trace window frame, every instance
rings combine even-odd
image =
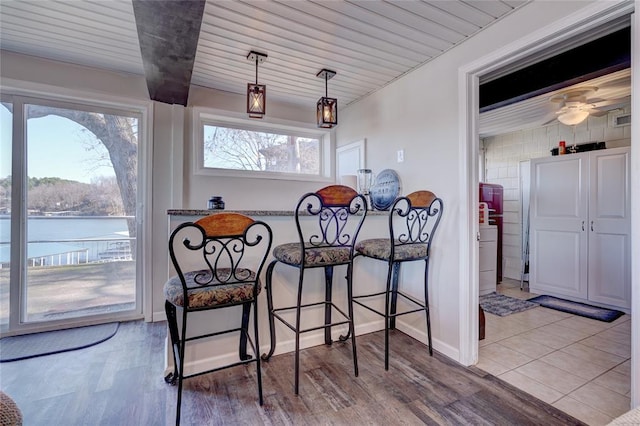
[[[331,154],[332,136],[330,131],[319,129],[306,123],[278,120],[267,120],[259,122],[242,117],[232,117],[209,110],[194,108],[193,113],[192,135],[193,145],[193,174],[204,176],[218,176],[299,181],[320,182],[333,182],[331,163]],[[204,166],[204,125],[224,127],[259,132],[282,134],[301,137],[317,138],[320,142],[319,147],[319,174],[290,173],[284,172],[245,170],[238,170],[208,167]]]

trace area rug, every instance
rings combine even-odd
[[[7,337],[0,339],[0,362],[5,362],[14,361],[69,351],[85,348],[106,341],[115,335],[119,326],[119,322],[54,331],[37,333],[27,335]]]
[[[621,311],[603,308],[582,303],[570,301],[547,295],[541,295],[528,300],[541,306],[556,310],[573,314],[605,322],[611,322],[625,314]]]
[[[480,305],[485,312],[500,316],[505,316],[530,309],[538,306],[537,304],[524,300],[510,297],[493,292],[479,297]]]

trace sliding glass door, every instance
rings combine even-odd
[[[13,97],[2,103],[2,159],[0,163],[0,203],[0,279],[1,325],[10,331],[60,327],[92,321],[109,320],[141,313],[138,255],[138,144],[140,137],[140,112],[19,97]],[[7,127],[13,130],[10,143],[6,141]],[[6,152],[13,160],[7,162]]]

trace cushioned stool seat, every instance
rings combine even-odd
[[[188,305],[192,308],[201,308],[212,307],[234,303],[241,303],[252,300],[254,296],[254,287],[253,282],[256,276],[255,272],[245,269],[236,271],[236,273],[249,282],[242,282],[231,284],[225,284],[231,274],[231,270],[227,268],[217,270],[221,275],[222,281],[213,278],[209,270],[203,270],[188,272],[184,274],[188,296]],[[176,306],[184,307],[184,293],[182,283],[179,276],[174,276],[165,283],[164,290],[165,299]],[[256,289],[257,294],[261,289],[259,282]],[[215,285],[202,287],[205,283],[209,285]]]
[[[390,260],[391,254],[391,247],[389,239],[369,239],[357,243],[356,248],[357,252],[365,256],[382,260]],[[401,245],[398,240],[395,247],[393,261],[403,261],[423,259],[427,256],[428,250],[428,246],[424,244]]]
[[[328,265],[344,264],[350,262],[352,255],[352,251],[350,247],[312,246],[307,246],[304,251],[305,267],[316,267]],[[275,247],[273,251],[273,255],[277,260],[289,265],[298,266],[302,264],[302,252],[300,243],[287,243]]]

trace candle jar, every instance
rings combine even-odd
[[[223,210],[225,207],[225,202],[223,201],[221,196],[213,196],[209,199],[208,204],[208,209],[211,210]]]
[[[558,155],[562,155],[566,154],[566,143],[565,141],[561,141],[559,142]]]

